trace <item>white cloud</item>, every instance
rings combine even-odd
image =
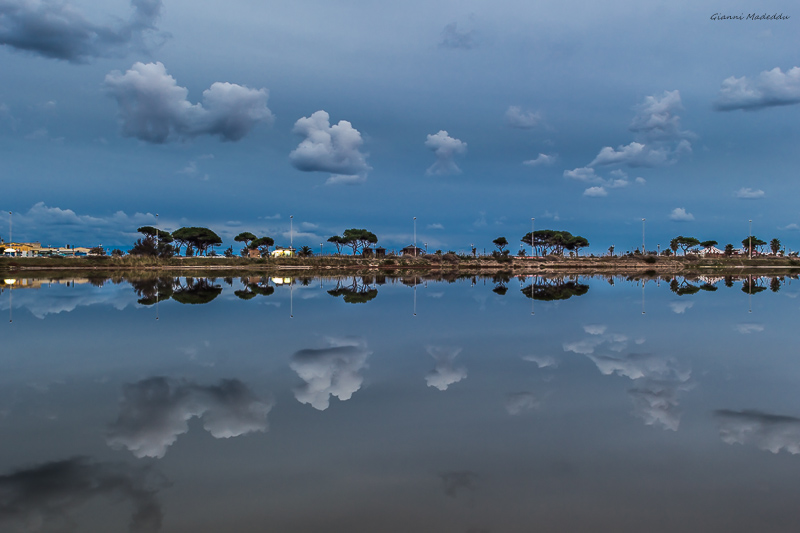
[[[556,155],[551,155],[540,153],[535,159],[527,160],[523,162],[523,164],[529,166],[551,165],[556,161],[557,157]]]
[[[796,223],[791,223],[779,229],[788,230],[800,230],[800,225],[799,225]]]
[[[435,366],[434,370],[427,374],[425,378],[428,386],[436,388],[441,391],[445,391],[450,385],[459,382],[467,377],[467,372],[465,368],[461,367],[456,368],[454,365],[454,360],[461,351],[461,348],[455,347],[449,347],[429,346],[425,348],[435,361]]]
[[[261,400],[245,385],[239,380],[221,380],[218,385],[207,386],[185,381],[157,377],[124,386],[120,416],[110,427],[108,442],[111,447],[125,447],[137,457],[164,457],[169,446],[175,442],[179,435],[188,432],[188,421],[195,417],[203,418],[203,427],[216,438],[230,438],[253,432],[262,432],[267,430],[267,416],[272,407],[272,402]]]
[[[642,185],[643,185],[646,183],[646,179],[642,177],[637,177],[635,180],[636,183]]]
[[[630,125],[630,130],[636,133],[636,139],[626,145],[619,145],[616,149],[610,146],[604,146],[590,163],[588,167],[612,165],[625,165],[629,167],[655,167],[673,164],[682,156],[692,152],[691,144],[688,139],[696,137],[692,132],[680,130],[680,118],[676,113],[682,107],[679,91],[666,91],[661,95],[647,96],[642,103],[636,106],[636,114]]]
[[[129,20],[113,25],[96,24],[89,21],[72,5],[65,2],[45,0],[3,0],[0,4],[0,45],[6,45],[18,50],[30,52],[44,57],[69,61],[75,63],[83,63],[93,58],[121,56],[133,49],[147,50],[143,40],[145,35],[154,33],[156,29],[154,25],[159,17],[162,6],[161,0],[130,0],[134,11]]]
[[[694,220],[694,215],[686,211],[685,208],[676,208],[669,214],[669,219],[675,221],[690,221]]]
[[[756,110],[770,107],[790,105],[800,103],[800,67],[793,67],[785,73],[777,67],[769,71],[763,71],[755,79],[730,77],[723,81],[715,106],[718,111],[729,111],[738,109],[747,110]]]
[[[225,82],[216,82],[203,92],[203,103],[193,104],[187,100],[188,89],[180,87],[161,62],[145,64],[137,61],[125,74],[115,70],[106,76],[104,84],[108,93],[116,99],[119,106],[123,135],[158,144],[180,139],[188,139],[203,135],[215,135],[226,141],[239,141],[258,123],[272,123],[273,116],[267,105],[268,93],[266,89],[253,89]]]
[[[293,354],[290,366],[305,383],[294,391],[296,399],[301,403],[308,404],[319,410],[326,410],[329,406],[331,396],[335,396],[342,401],[349,400],[360,388],[364,379],[359,373],[366,365],[366,360],[372,352],[368,351],[366,341],[362,339],[352,338],[343,339],[331,338],[327,340],[329,347],[320,349],[304,349]]]
[[[632,122],[629,129],[650,141],[671,141],[695,136],[690,132],[680,130],[680,117],[675,113],[683,109],[679,91],[665,91],[661,96],[655,95],[645,97],[644,101],[635,108],[637,113]]]
[[[429,224],[425,227],[428,229],[437,230],[443,230],[444,228],[445,227],[441,224],[439,223],[435,223],[431,224]]]
[[[624,164],[633,167],[653,167],[666,164],[669,160],[670,152],[665,148],[653,148],[647,145],[634,141],[627,145],[619,146],[616,150],[611,147],[603,147],[593,161],[589,164],[590,166],[601,165]]]
[[[646,425],[660,425],[669,430],[678,431],[681,416],[678,411],[679,401],[678,393],[689,388],[672,382],[646,382],[643,386],[629,390],[628,393],[633,401],[636,415],[643,420]]]
[[[434,152],[437,159],[435,163],[427,169],[427,175],[461,174],[461,170],[455,163],[455,156],[466,154],[467,148],[467,143],[455,138],[449,136],[448,132],[444,130],[440,130],[437,134],[428,134],[425,146]]]
[[[584,191],[583,195],[589,197],[606,197],[608,194],[606,190],[603,186],[596,187],[592,187],[588,188]]]
[[[604,180],[596,174],[594,169],[589,167],[580,167],[572,170],[566,170],[562,173],[564,177],[584,182],[591,183],[603,182]]]
[[[743,187],[738,190],[735,194],[736,198],[750,199],[764,198],[765,192],[759,189],[757,190],[752,189]]]
[[[750,323],[742,323],[735,326],[736,331],[742,334],[749,334],[763,332],[765,328],[762,324]]]
[[[341,120],[331,127],[329,114],[323,110],[318,110],[309,117],[302,117],[296,121],[293,132],[306,138],[290,153],[289,158],[292,165],[299,170],[307,172],[328,172],[333,175],[325,183],[329,185],[362,183],[371,169],[366,160],[367,155],[360,151],[363,141],[361,134],[349,121]]]
[[[540,113],[532,111],[524,111],[518,106],[510,106],[507,110],[505,114],[506,121],[509,126],[520,129],[530,129],[538,125],[541,120],[541,116]]]

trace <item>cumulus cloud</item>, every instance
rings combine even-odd
[[[685,208],[676,208],[669,214],[669,219],[675,221],[690,221],[694,220],[694,215],[687,212]]]
[[[777,67],[769,71],[762,71],[754,80],[746,77],[737,78],[733,76],[724,80],[714,106],[717,111],[748,110],[757,110],[771,107],[791,105],[800,103],[800,67],[794,67],[785,72]]]
[[[328,172],[332,174],[326,183],[330,185],[362,183],[371,169],[365,160],[367,156],[360,151],[363,141],[360,131],[352,127],[350,122],[342,120],[331,127],[329,114],[323,110],[318,110],[309,117],[302,117],[296,121],[293,132],[306,138],[290,153],[289,158],[292,165],[299,170],[306,172]]]
[[[511,415],[517,415],[527,411],[535,409],[539,407],[540,403],[536,397],[531,392],[522,392],[518,393],[508,394],[505,405],[506,411]]]
[[[651,141],[670,141],[678,139],[689,138],[695,136],[690,132],[680,130],[680,118],[676,112],[683,109],[679,91],[673,91],[665,91],[661,96],[655,95],[645,97],[644,101],[635,107],[637,113],[630,125],[629,129],[644,138]]]
[[[104,86],[109,95],[115,98],[119,106],[122,135],[158,144],[181,139],[189,139],[202,135],[215,135],[226,141],[237,141],[247,135],[254,126],[260,123],[272,123],[273,116],[267,105],[268,93],[266,89],[254,89],[226,82],[216,82],[203,92],[203,103],[193,104],[187,100],[188,90],[184,87],[180,87],[161,62],[145,64],[137,61],[127,72],[112,71],[105,77]]]
[[[443,230],[444,228],[444,226],[440,223],[431,223],[433,224],[429,224],[425,227],[428,229],[437,230]]]
[[[556,161],[557,157],[556,155],[551,155],[540,153],[535,159],[527,160],[523,162],[523,164],[529,166],[552,165]]]
[[[647,96],[643,102],[635,107],[636,113],[629,128],[635,135],[635,140],[627,144],[616,147],[608,146],[601,148],[596,157],[585,168],[565,171],[564,176],[569,178],[578,179],[595,178],[585,169],[597,166],[622,165],[634,168],[639,167],[655,167],[673,164],[682,156],[692,152],[690,139],[695,137],[694,133],[680,129],[680,118],[677,113],[682,107],[679,91],[665,91],[660,95]],[[618,186],[624,185],[620,181]],[[641,183],[637,177],[637,183]]]
[[[243,382],[233,379],[222,380],[216,385],[202,385],[192,382],[160,377],[154,377],[124,386],[119,418],[110,427],[107,443],[114,448],[126,448],[137,457],[163,457],[179,435],[188,432],[188,420],[197,417],[202,419],[204,428],[216,438],[230,438],[253,432],[262,432],[267,430],[267,416],[272,407],[272,402],[259,399]]]
[[[800,419],[793,417],[769,414],[751,410],[736,411],[728,410],[720,410],[713,413],[718,425],[721,439],[728,444],[755,445],[760,449],[769,451],[776,454],[783,449],[794,455],[800,453]]]
[[[564,170],[563,177],[589,183],[596,183],[605,181],[601,177],[597,175],[594,168],[586,167],[581,167],[571,170]]]
[[[642,177],[638,177],[634,179],[637,184],[643,185],[646,183],[646,179]]]
[[[462,349],[457,347],[428,346],[425,350],[435,359],[435,366],[434,370],[427,374],[425,378],[428,386],[436,388],[441,391],[445,391],[449,386],[462,380],[467,377],[467,372],[465,368],[461,367],[455,367],[454,363],[455,359]]]
[[[743,187],[738,190],[735,194],[736,198],[748,199],[752,199],[763,198],[765,195],[765,191],[758,189],[747,188]]]
[[[163,519],[163,513],[157,497],[158,491],[167,485],[164,479],[147,468],[137,468],[123,463],[97,462],[82,457],[44,463],[0,476],[0,492],[3,496],[0,502],[0,528],[4,531],[70,531],[77,530],[75,522],[81,508],[91,501],[107,505],[123,501],[133,507],[128,531],[145,533],[160,531]]]
[[[296,399],[301,403],[308,404],[321,411],[329,408],[330,396],[335,396],[342,401],[349,400],[360,388],[364,379],[359,373],[366,365],[367,359],[372,352],[368,351],[366,340],[354,338],[339,339],[335,337],[326,340],[330,346],[322,349],[304,349],[293,354],[290,366],[305,383],[294,391]]]
[[[521,129],[530,129],[536,126],[541,120],[541,115],[537,112],[525,110],[518,106],[510,106],[505,113],[506,122],[511,127]]]
[[[161,0],[130,0],[133,13],[127,21],[112,25],[95,24],[87,19],[70,3],[46,0],[1,0],[0,5],[0,44],[49,58],[69,61],[73,63],[84,63],[93,58],[122,56],[133,49],[146,50],[144,42],[146,35],[157,35],[155,25],[162,8]]]
[[[442,38],[440,42],[440,47],[454,49],[462,49],[466,50],[474,48],[476,45],[474,28],[466,30],[457,28],[459,27],[456,21],[445,26],[442,32]]]
[[[676,162],[677,156],[691,152],[691,144],[686,140],[681,140],[674,149],[662,146],[655,147],[634,141],[627,145],[622,145],[615,149],[611,147],[603,147],[589,166],[623,164],[631,167],[655,167]]]
[[[583,195],[589,197],[606,197],[608,194],[607,190],[602,186],[597,186],[588,188],[584,191]]]
[[[455,164],[455,156],[466,154],[467,148],[467,143],[449,136],[448,132],[444,130],[440,130],[437,134],[428,134],[425,146],[434,152],[437,159],[435,163],[427,169],[427,175],[461,174],[461,169]]]

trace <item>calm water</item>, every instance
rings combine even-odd
[[[800,282],[787,278],[752,279],[648,281],[583,277],[563,280],[523,279],[466,279],[439,281],[414,279],[165,279],[135,282],[18,280],[2,285],[0,338],[0,532],[86,532],[520,532],[543,531],[675,532],[796,531],[800,518],[800,362],[799,353]]]

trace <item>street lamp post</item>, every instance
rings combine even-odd
[[[642,255],[645,255],[646,251],[645,244],[645,218],[642,218]]]
[[[752,220],[749,220],[749,236],[748,240],[749,244],[748,243],[749,253],[749,259],[753,260],[752,259]]]
[[[535,218],[532,217],[531,220],[532,224],[531,239],[531,256],[533,259],[534,255],[534,234]]]
[[[417,252],[417,248],[416,229],[416,217],[413,217],[414,233],[414,257],[416,257]]]
[[[157,212],[156,214],[156,255],[158,255],[159,238],[158,227],[158,218],[159,216]]]
[[[293,215],[290,215],[290,249],[293,249]]]
[[[320,243],[320,257],[322,256],[323,252],[323,243]]]
[[[12,243],[13,243],[12,225],[12,213],[13,212],[9,211],[9,242]]]

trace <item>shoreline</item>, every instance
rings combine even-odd
[[[499,273],[512,276],[529,275],[637,275],[641,277],[652,277],[668,275],[737,275],[774,272],[778,275],[800,274],[800,259],[765,256],[752,259],[733,257],[702,258],[691,256],[669,257],[642,256],[624,257],[582,257],[566,258],[553,256],[529,258],[510,257],[500,260],[490,257],[467,258],[432,256],[420,258],[393,257],[380,260],[349,256],[331,256],[306,258],[256,259],[213,257],[200,257],[160,259],[125,256],[121,258],[99,257],[52,259],[48,258],[0,258],[0,275],[48,275],[55,272],[82,271],[128,273],[140,272],[150,274],[157,272],[177,274],[212,272],[245,273],[268,275],[289,274],[321,275],[325,276],[373,274],[395,275],[420,274],[467,275],[491,275]]]

